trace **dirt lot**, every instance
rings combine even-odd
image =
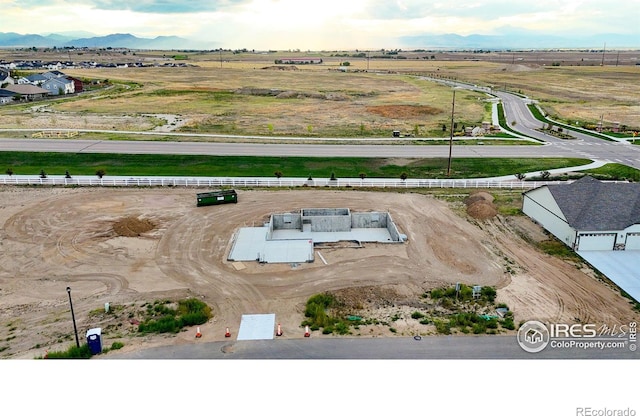
[[[42,356],[47,351],[61,351],[75,343],[66,287],[70,285],[80,340],[89,328],[103,327],[103,346],[119,340],[126,346],[111,355],[151,346],[197,342],[193,327],[177,335],[132,336],[137,323],[126,314],[101,314],[107,301],[113,311],[162,299],[182,299],[194,295],[211,306],[215,317],[200,327],[205,340],[223,340],[226,326],[236,336],[242,314],[274,313],[286,337],[301,337],[304,306],[309,296],[326,291],[336,291],[362,306],[361,314],[389,321],[395,332],[386,325],[366,325],[355,331],[353,336],[402,336],[434,334],[433,329],[409,317],[427,289],[459,283],[497,286],[498,302],[506,302],[514,313],[515,322],[534,319],[558,322],[626,323],[639,317],[618,291],[596,278],[590,269],[541,254],[520,236],[535,240],[546,238],[539,228],[524,217],[465,218],[464,209],[426,195],[329,190],[239,191],[239,204],[195,208],[195,194],[203,189],[4,188],[0,192],[0,358],[29,359]],[[261,224],[272,213],[311,207],[347,207],[353,210],[388,210],[409,241],[399,245],[368,244],[363,248],[321,248],[326,264],[316,255],[315,263],[270,265],[247,262],[232,263],[225,261],[235,229]]]

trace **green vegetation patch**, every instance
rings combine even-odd
[[[147,304],[146,319],[138,326],[138,332],[143,333],[177,333],[185,326],[197,325],[206,323],[213,315],[209,306],[199,300],[191,298],[192,299],[180,300],[176,305],[167,300],[163,301],[157,301],[153,304]]]
[[[20,175],[37,175],[43,170],[50,175],[63,175],[68,171],[70,175],[94,175],[101,169],[106,176],[173,176],[250,177],[255,176],[272,177],[275,171],[282,172],[282,177],[297,177],[328,178],[332,172],[339,178],[358,178],[360,173],[365,173],[367,178],[399,178],[402,173],[406,173],[407,177],[425,179],[446,177],[448,158],[421,158],[403,160],[400,165],[396,159],[389,158],[339,157],[266,157],[240,156],[174,155],[119,154],[31,152],[0,152],[0,169],[5,173]],[[477,178],[507,175],[519,172],[546,170],[588,164],[591,160],[574,158],[550,158],[538,159],[516,158],[461,158],[452,160],[451,178]]]

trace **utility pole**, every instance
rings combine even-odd
[[[70,306],[72,317],[73,324],[77,348],[80,348],[80,346],[77,329],[75,318],[72,301],[71,296],[71,288],[67,286],[66,290],[68,294]]]
[[[451,116],[450,136],[449,149],[448,165],[447,170],[447,176],[451,176],[450,175],[452,160],[452,148],[453,138],[454,120],[455,98],[455,88],[454,86],[453,93],[452,109]]]
[[[601,66],[604,66],[605,55],[606,47],[606,43],[605,41],[603,49],[603,53],[602,57]]]

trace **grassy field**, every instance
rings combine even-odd
[[[451,114],[452,90],[448,87],[421,79],[420,75],[450,78],[520,92],[540,101],[541,107],[554,118],[570,122],[579,120],[584,124],[594,124],[602,117],[606,125],[617,121],[630,128],[640,128],[640,83],[636,82],[640,74],[640,67],[633,65],[594,67],[594,57],[589,55],[568,63],[565,57],[525,55],[526,60],[505,61],[506,55],[489,54],[476,61],[465,55],[435,53],[428,59],[407,52],[404,59],[382,59],[379,52],[371,53],[372,59],[355,56],[356,52],[289,52],[253,53],[181,52],[177,62],[170,51],[116,53],[112,51],[101,51],[100,55],[80,54],[63,59],[121,62],[142,62],[147,64],[186,63],[187,67],[64,69],[65,73],[112,86],[103,91],[61,100],[0,107],[4,128],[70,128],[103,128],[105,123],[114,128],[125,127],[132,130],[146,130],[155,127],[144,114],[176,113],[188,121],[179,131],[203,133],[324,137],[388,137],[393,129],[420,137],[448,137]],[[456,94],[455,123],[458,130],[492,120],[486,94],[461,90]],[[289,56],[322,56],[323,64],[316,65],[275,66],[274,59]],[[42,60],[54,60],[60,52],[39,52]],[[46,112],[32,110],[33,105],[47,104]],[[9,51],[1,51],[4,60],[15,59]],[[22,58],[38,59],[24,50]],[[350,63],[345,73],[338,69],[346,62]]]
[[[276,172],[281,172],[283,177],[300,177],[329,178],[333,172],[339,178],[358,178],[362,172],[367,178],[399,178],[402,173],[406,173],[408,178],[445,178],[447,158],[421,159],[324,158],[300,157],[256,157],[169,155],[82,154],[0,152],[0,165],[3,174],[10,170],[12,174],[37,175],[43,170],[46,174],[64,175],[67,170],[72,175],[93,175],[99,170],[104,170],[107,176],[171,176],[274,177]],[[452,160],[452,178],[480,178],[587,164],[590,160],[560,158],[546,159],[486,159],[462,158]]]

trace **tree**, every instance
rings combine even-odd
[[[280,171],[275,171],[274,174],[278,180],[279,179],[283,176],[283,173]]]
[[[367,176],[366,173],[362,172],[360,172],[358,176],[359,176],[361,180],[364,180],[366,177]]]
[[[69,179],[70,177],[71,179],[71,176],[68,170],[66,170],[65,173],[65,178]]]
[[[402,172],[400,175],[400,179],[403,181],[404,181],[408,178],[408,174],[406,172]]]
[[[95,174],[101,179],[102,179],[102,177],[106,174],[105,170],[101,169],[100,169],[98,170],[97,170]]]
[[[526,178],[526,174],[522,173],[518,173],[515,175],[518,180],[522,180]]]
[[[546,171],[542,171],[540,174],[540,175],[543,180],[547,180],[550,176],[550,172]]]
[[[6,173],[7,175],[12,176],[14,172],[11,168],[8,168],[6,171]]]
[[[46,173],[42,168],[39,175],[41,179],[42,178],[47,178],[47,174]]]
[[[334,172],[331,172],[330,180],[334,181],[337,180],[337,179]]]

